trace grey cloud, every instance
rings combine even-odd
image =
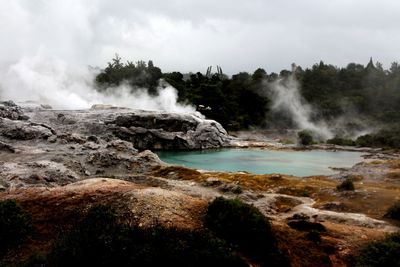
[[[398,47],[400,40],[400,18],[397,13],[400,8],[400,2],[395,0],[384,0],[380,1],[364,0],[347,1],[343,0],[323,0],[273,1],[251,0],[247,1],[175,0],[164,1],[156,0],[139,1],[107,0],[66,0],[2,0],[0,4],[0,27],[2,48],[0,54],[0,63],[15,61],[24,56],[33,56],[39,53],[56,57],[74,64],[103,66],[117,52],[126,59],[151,59],[164,70],[196,71],[203,70],[209,65],[221,65],[225,71],[231,74],[240,71],[252,71],[258,67],[263,67],[269,72],[289,68],[292,61],[302,66],[309,66],[321,60],[340,66],[353,61],[364,63],[372,56],[386,65],[400,58]]]

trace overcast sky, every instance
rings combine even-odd
[[[182,72],[195,71],[205,72],[208,65],[220,65],[226,73],[231,74],[241,71],[253,71],[260,66],[268,72],[289,68],[292,62],[307,67],[322,60],[340,67],[350,62],[366,63],[371,56],[388,67],[391,62],[400,60],[400,0],[249,0],[245,1],[225,0],[147,0],[140,1],[112,0],[0,0],[0,62],[4,64],[39,54],[49,57],[55,57],[71,64],[89,65],[102,67],[118,52],[124,59],[137,60],[151,60],[164,71],[178,70]]]

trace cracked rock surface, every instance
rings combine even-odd
[[[31,104],[21,107],[10,101],[0,102],[0,173],[2,177],[0,185],[3,189],[10,189],[31,186],[51,186],[62,185],[93,177],[110,177],[121,178],[145,173],[155,166],[162,164],[158,157],[147,149],[194,149],[217,148],[228,145],[231,139],[223,127],[215,121],[203,119],[195,115],[144,111],[98,105],[89,110],[53,110],[49,107],[37,106]]]

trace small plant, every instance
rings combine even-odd
[[[347,179],[343,181],[343,182],[336,186],[337,190],[342,191],[354,191],[355,189],[354,183],[353,183],[352,179],[347,178]]]
[[[240,194],[243,193],[243,189],[239,186],[237,186],[233,188],[232,193],[236,194]]]
[[[299,132],[298,131],[298,136],[299,142],[300,144],[305,146],[310,145],[313,143],[313,137],[311,132],[307,130],[303,130]]]
[[[398,201],[392,205],[388,210],[384,216],[384,217],[397,220],[400,220],[400,201]]]
[[[300,194],[301,197],[310,197],[311,194],[309,190],[305,189],[301,191]]]
[[[360,255],[356,266],[361,267],[367,266],[370,267],[376,267],[385,266],[396,267],[400,267],[400,260],[399,256],[400,250],[400,232],[393,234],[388,236],[382,240],[373,242],[367,245],[363,250]]]
[[[3,201],[0,201],[0,251],[4,251],[4,250],[20,241],[32,230],[31,215],[26,211],[14,200],[7,200]]]
[[[279,142],[285,145],[288,145],[296,143],[292,140],[288,139],[280,139]]]

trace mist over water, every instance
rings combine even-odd
[[[60,59],[46,57],[39,55],[32,57],[23,57],[16,63],[5,66],[0,74],[0,99],[5,100],[11,100],[19,102],[28,101],[34,101],[41,104],[48,104],[57,109],[84,109],[89,108],[94,104],[108,104],[123,107],[127,107],[135,109],[152,110],[160,110],[169,112],[184,113],[195,113],[195,107],[178,103],[178,97],[176,89],[165,83],[158,88],[158,94],[155,96],[150,96],[145,88],[136,88],[134,90],[126,84],[116,87],[107,88],[104,92],[98,92],[95,88],[94,80],[99,70],[84,66],[71,65]]]
[[[267,85],[270,90],[270,97],[272,97],[272,109],[278,112],[286,111],[290,116],[293,121],[300,130],[310,130],[318,138],[326,140],[333,137],[332,131],[324,121],[315,122],[311,120],[312,115],[314,111],[310,105],[304,100],[300,94],[299,89],[300,85],[293,75],[292,75],[284,79],[279,79]]]

